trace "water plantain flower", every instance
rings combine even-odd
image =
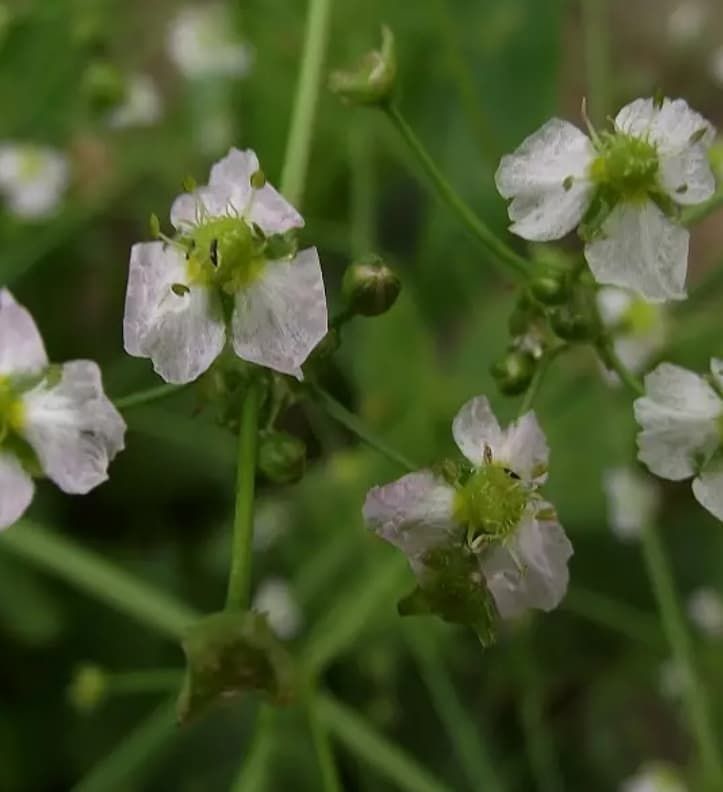
[[[109,463],[124,446],[125,422],[103,392],[100,370],[94,362],[83,360],[69,362],[59,366],[49,365],[43,341],[29,312],[15,301],[9,291],[2,289],[0,293],[0,529],[11,525],[21,517],[31,502],[34,492],[33,477],[45,475],[67,493],[85,494],[106,480]]]
[[[633,289],[651,302],[685,298],[689,233],[678,221],[679,207],[701,203],[713,195],[716,183],[706,154],[716,135],[712,125],[680,99],[659,101],[650,98],[636,100],[617,113],[612,130],[599,133],[591,128],[592,140],[569,122],[554,118],[523,142],[513,154],[503,157],[496,175],[497,188],[503,197],[511,200],[508,208],[512,232],[530,241],[546,241],[561,238],[577,227],[585,243],[585,257],[597,282]]]
[[[664,479],[679,481],[694,477],[692,487],[696,500],[719,519],[723,520],[723,385],[723,360],[712,359],[710,380],[678,366],[664,362],[645,378],[645,395],[634,402],[635,417],[641,428],[637,438],[639,452],[638,457],[652,473]]]
[[[70,167],[65,154],[49,147],[28,143],[14,143],[6,142],[0,144],[0,192],[10,213],[21,219],[30,220],[42,219],[53,214],[61,201],[70,181]]]
[[[462,407],[452,425],[454,440],[468,462],[455,473],[428,469],[407,475],[387,485],[371,489],[364,505],[364,518],[374,532],[407,555],[418,582],[420,596],[425,599],[429,609],[449,621],[469,624],[480,632],[479,619],[484,622],[484,608],[492,606],[491,622],[498,615],[510,619],[531,608],[548,611],[560,604],[568,584],[567,562],[573,551],[552,506],[541,498],[537,490],[547,477],[548,446],[533,412],[529,412],[502,430],[485,397],[476,397]]]
[[[315,247],[298,251],[290,232],[304,225],[301,215],[272,187],[266,183],[254,152],[232,149],[227,156],[212,167],[208,184],[178,197],[171,208],[171,221],[178,235],[171,240],[135,244],[132,249],[124,321],[125,350],[131,355],[151,358],[156,372],[169,383],[191,382],[208,369],[224,348],[228,336],[235,353],[241,359],[301,378],[301,365],[327,331],[327,308],[319,259]]]

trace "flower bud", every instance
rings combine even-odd
[[[554,309],[549,312],[550,325],[557,336],[566,341],[588,341],[594,338],[598,332],[595,322],[589,317],[567,306],[563,307]]]
[[[535,372],[536,364],[535,358],[528,352],[517,350],[512,350],[507,353],[503,359],[495,363],[491,368],[491,372],[500,390],[503,394],[511,396],[523,393],[529,385]]]
[[[549,271],[537,275],[533,277],[530,283],[530,290],[534,297],[540,302],[546,305],[558,305],[564,303],[569,295],[570,289],[569,280],[567,274],[562,272],[557,272]]]
[[[525,335],[536,320],[541,318],[543,314],[540,306],[532,299],[528,293],[524,292],[521,296],[513,309],[508,321],[508,328],[512,336],[518,336]]]
[[[104,700],[107,690],[107,678],[105,672],[98,666],[90,664],[78,667],[68,688],[68,699],[76,711],[87,714],[95,710]]]
[[[342,294],[350,309],[355,314],[371,317],[383,314],[393,306],[401,290],[401,282],[396,273],[376,256],[369,256],[361,261],[351,264],[344,274],[342,284]]]
[[[83,86],[90,105],[95,112],[103,114],[117,106],[123,101],[126,91],[126,83],[119,69],[108,61],[98,60],[91,63],[86,70],[83,80]]]
[[[374,50],[364,55],[356,67],[347,71],[339,70],[331,74],[329,84],[331,91],[339,96],[344,101],[350,104],[365,105],[385,105],[393,96],[397,68],[394,36],[388,27],[382,26],[382,42],[380,50]]]
[[[261,434],[258,461],[258,468],[271,482],[278,484],[290,484],[298,481],[304,476],[306,461],[306,447],[302,440],[284,432],[270,431]]]

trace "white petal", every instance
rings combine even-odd
[[[326,334],[328,327],[327,311],[323,280],[316,248],[309,248],[298,253],[294,259],[267,262],[261,276],[249,286],[237,294],[232,322],[232,342],[236,354],[243,359],[288,374],[301,378],[300,367],[314,348]]]
[[[31,503],[34,492],[34,485],[32,479],[15,458],[9,454],[0,453],[0,530],[8,527],[16,522],[23,514]]]
[[[508,210],[512,224],[511,231],[528,240],[544,241],[563,237],[578,225],[588,207],[592,188],[587,176],[589,166],[594,156],[594,150],[588,138],[572,124],[558,119],[552,119],[533,135],[527,138],[513,154],[503,157],[495,177],[497,189],[504,198],[512,200]]]
[[[723,359],[713,358],[711,360],[710,367],[711,373],[719,389],[723,391]]]
[[[458,529],[453,520],[453,504],[455,492],[453,488],[430,471],[421,471],[404,476],[389,484],[371,489],[367,495],[363,509],[363,515],[370,528],[381,537],[398,548],[413,561],[428,551],[445,543]]]
[[[124,447],[125,422],[103,391],[100,370],[95,362],[82,360],[63,364],[60,382],[50,387],[45,380],[23,396],[26,413],[26,422],[22,433],[34,450],[47,476],[67,493],[84,494],[107,479],[107,469],[110,462]]]
[[[698,502],[719,520],[723,521],[723,455],[719,454],[706,465],[698,477],[694,479],[692,485],[693,493]]]
[[[47,367],[48,361],[43,341],[31,314],[22,306],[15,301],[11,293],[6,289],[0,289],[0,376],[18,376],[39,374]]]
[[[268,182],[260,189],[252,190],[250,182],[251,177],[260,167],[256,154],[251,149],[243,151],[232,148],[227,156],[214,165],[211,171],[209,185],[212,189],[227,192],[236,208],[252,222],[257,224],[267,235],[283,233],[293,228],[298,228],[304,225],[303,219],[293,206],[286,201]]]
[[[503,433],[486,397],[478,396],[465,403],[454,418],[452,426],[452,431],[455,442],[462,453],[473,465],[479,466],[484,462],[485,446],[489,446],[492,451],[499,449],[502,443]]]
[[[666,98],[659,107],[653,98],[636,100],[621,109],[615,120],[615,125],[618,130],[633,136],[646,138],[655,145],[658,151],[663,154],[677,154],[691,145],[691,139],[702,133],[699,144],[709,148],[715,138],[715,129],[704,117],[691,109],[683,99],[670,100]]]
[[[659,505],[660,497],[659,490],[650,479],[629,468],[618,468],[605,471],[603,478],[603,486],[607,499],[608,513],[611,529],[620,539],[627,540],[639,537],[645,527],[654,517]]]
[[[289,586],[282,578],[270,578],[261,582],[253,598],[252,609],[265,614],[272,629],[279,637],[285,640],[290,640],[297,635],[302,625],[303,618],[298,604]]]
[[[645,378],[646,395],[636,400],[634,404],[635,417],[642,430],[638,435],[639,458],[656,475],[672,480],[682,480],[693,475],[718,444],[717,420],[723,409],[723,403],[711,386],[700,376],[675,365],[663,363]]]
[[[207,186],[202,186],[190,193],[183,193],[175,199],[170,212],[170,219],[173,226],[180,232],[188,231],[207,218],[220,217],[236,214],[240,215],[246,199],[236,198],[231,190],[214,188]]]
[[[113,109],[107,119],[108,126],[117,129],[152,125],[158,121],[162,113],[162,104],[160,95],[154,81],[148,76],[144,74],[136,74],[128,81],[126,98],[121,105]]]
[[[638,204],[622,203],[617,206],[603,224],[600,236],[585,246],[585,256],[596,280],[600,283],[620,286],[632,289],[651,302],[685,298],[685,282],[687,267],[689,235],[686,229],[669,220],[653,202],[648,201]]]
[[[534,510],[525,517],[516,533],[503,545],[491,548],[488,552],[480,557],[480,565],[499,612],[502,618],[512,618],[531,608],[549,611],[557,607],[566,593],[569,577],[567,563],[574,551],[550,504],[541,502],[536,505],[537,517]]]
[[[714,588],[702,587],[695,590],[688,599],[687,608],[690,618],[703,632],[712,637],[723,637],[723,598]]]
[[[183,383],[192,381],[205,371],[222,351],[225,341],[225,325],[219,296],[212,289],[192,284],[188,293],[178,295],[172,289],[173,284],[186,284],[187,277],[185,257],[176,247],[159,242],[135,244],[132,249],[124,319],[124,342],[126,351],[133,356],[151,358],[156,371],[166,382]]]
[[[660,184],[672,200],[681,205],[693,205],[708,200],[715,193],[716,181],[709,162],[707,149],[702,145],[698,144],[685,149],[680,153],[669,155],[661,155],[659,178]]]
[[[632,305],[636,297],[634,293],[629,290],[614,286],[600,287],[596,294],[596,300],[601,319],[606,328],[612,327],[619,323],[623,318]]]

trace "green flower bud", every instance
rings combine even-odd
[[[350,309],[355,314],[371,317],[383,314],[393,306],[401,290],[401,282],[396,273],[376,256],[369,256],[361,261],[351,264],[344,273],[342,284],[342,294]]]
[[[216,703],[252,690],[264,691],[277,703],[286,703],[291,697],[293,674],[292,661],[283,645],[275,636],[263,615],[248,611],[227,611],[204,617],[189,629],[183,642],[187,663],[186,675],[178,701],[177,709],[179,721],[185,723],[203,712]]]
[[[570,286],[569,279],[566,273],[549,271],[533,277],[530,283],[530,290],[534,297],[540,302],[546,305],[558,305],[564,303],[567,299],[570,292]]]
[[[596,337],[598,329],[593,319],[567,306],[554,309],[549,312],[550,325],[557,336],[566,341],[579,342],[590,341]]]
[[[105,113],[117,106],[123,101],[126,91],[126,82],[120,70],[108,61],[104,60],[93,61],[87,68],[83,80],[83,87],[92,109],[99,114]]]
[[[270,431],[261,434],[258,458],[258,468],[269,480],[277,484],[289,484],[299,481],[304,475],[306,463],[306,447],[302,440],[284,432]]]
[[[394,36],[388,27],[382,26],[382,42],[380,50],[374,50],[364,55],[356,67],[347,71],[339,70],[331,74],[329,84],[331,90],[347,103],[361,105],[383,105],[390,101],[394,91],[397,67]]]
[[[503,359],[495,363],[491,368],[491,372],[500,390],[503,394],[511,396],[523,393],[529,385],[535,372],[536,364],[535,358],[528,352],[516,350],[510,350]]]
[[[68,689],[68,698],[71,705],[78,712],[88,714],[94,711],[104,701],[107,691],[107,677],[103,669],[96,665],[88,664],[79,667],[75,672]]]
[[[526,334],[534,322],[542,317],[542,308],[532,299],[528,293],[523,292],[516,304],[508,320],[508,328],[512,336],[521,336]]]

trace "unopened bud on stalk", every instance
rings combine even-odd
[[[366,53],[355,68],[347,71],[339,70],[332,73],[329,82],[330,89],[344,101],[350,104],[373,106],[386,104],[392,97],[394,91],[397,68],[394,35],[388,27],[383,26],[381,48]]]
[[[549,316],[551,326],[556,335],[565,341],[580,342],[592,340],[596,336],[598,328],[592,318],[567,306],[563,306],[550,311]]]
[[[89,664],[78,667],[68,687],[68,699],[75,710],[81,713],[87,714],[95,710],[104,700],[107,690],[107,676],[103,669],[96,665]]]
[[[343,296],[349,307],[353,313],[369,317],[383,314],[393,306],[401,290],[401,282],[396,273],[377,256],[370,256],[350,265],[343,276],[342,287]]]
[[[565,302],[570,292],[570,288],[569,279],[567,273],[551,271],[539,274],[532,278],[530,285],[530,290],[534,297],[540,302],[546,305],[558,305]]]
[[[517,350],[512,350],[507,353],[504,358],[494,364],[491,368],[491,372],[500,390],[503,394],[511,396],[523,393],[529,385],[535,372],[536,364],[535,358],[528,352]]]
[[[272,482],[278,484],[290,484],[298,481],[304,476],[306,461],[306,447],[302,440],[284,432],[270,431],[262,433],[260,440],[258,463],[259,470]]]

